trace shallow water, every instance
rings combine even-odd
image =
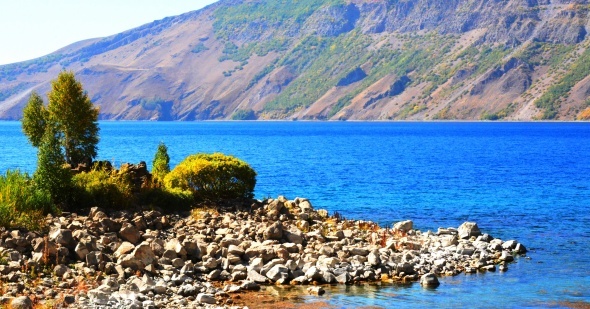
[[[521,258],[505,273],[491,273],[444,278],[437,290],[422,289],[419,285],[399,286],[336,287],[330,290],[326,298],[337,308],[351,308],[361,306],[420,308],[431,306],[442,308],[470,307],[489,308],[532,308],[565,306],[564,302],[590,302],[590,125],[583,123],[423,123],[309,122],[197,122],[193,123],[101,122],[101,138],[99,158],[123,162],[151,161],[159,141],[168,144],[172,166],[191,153],[218,151],[238,156],[251,164],[258,171],[257,197],[284,195],[289,198],[308,197],[316,207],[338,212],[348,218],[371,219],[385,226],[403,219],[413,219],[416,229],[435,230],[439,227],[459,226],[464,221],[476,221],[483,231],[505,240],[516,239],[528,247],[530,260]],[[35,166],[35,150],[28,146],[17,122],[0,122],[0,169],[17,168],[32,172]]]

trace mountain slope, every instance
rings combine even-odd
[[[503,119],[514,120],[553,119],[562,120],[587,119],[590,115],[590,51],[587,36],[590,6],[586,0],[507,0],[503,1],[467,0],[434,1],[430,0],[306,0],[290,1],[253,0],[235,1],[223,0],[202,10],[164,19],[110,37],[79,42],[39,59],[0,67],[0,119],[18,119],[31,90],[47,93],[50,81],[62,69],[74,70],[96,104],[101,105],[101,119],[198,120],[213,119],[301,119],[364,120],[406,119],[414,120],[447,119]]]

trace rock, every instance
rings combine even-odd
[[[93,304],[100,305],[104,306],[107,305],[110,297],[110,293],[108,292],[103,291],[99,289],[92,289],[94,290],[89,290],[87,294],[90,300]]]
[[[367,256],[370,252],[368,249],[362,248],[355,248],[357,247],[350,249],[350,253],[353,255],[363,256]]]
[[[207,294],[201,293],[197,296],[196,300],[198,303],[205,304],[209,304],[213,305],[216,304],[216,300],[212,294]]]
[[[317,264],[316,262],[316,267],[321,270],[330,270],[334,268],[338,263],[340,261],[336,258],[330,257],[329,258],[325,258],[318,260]]]
[[[262,269],[264,265],[263,260],[262,258],[255,258],[250,261],[250,265],[248,266],[248,270],[253,270],[257,272],[260,272]]]
[[[459,238],[463,239],[467,239],[471,237],[476,237],[481,235],[479,228],[475,222],[464,222],[460,227],[459,225],[458,232]]]
[[[280,199],[275,199],[268,203],[266,207],[267,215],[270,216],[278,216],[283,208],[284,206],[284,202],[279,200]]]
[[[197,291],[195,287],[189,284],[183,284],[178,290],[177,294],[183,296],[187,297],[189,296],[193,296],[197,295]]]
[[[502,248],[505,250],[511,250],[515,248],[518,243],[516,240],[510,240],[503,243],[502,244]]]
[[[514,258],[509,252],[506,251],[503,251],[499,259],[500,261],[511,262],[515,259]]]
[[[52,232],[51,232],[49,236],[49,240],[54,242],[60,245],[68,247],[72,242],[73,238],[72,235],[72,231],[68,229],[58,229]]]
[[[457,245],[459,242],[456,235],[443,235],[441,236],[440,237],[440,245],[443,247],[449,247],[455,245]]]
[[[235,245],[230,245],[228,248],[228,253],[229,253],[233,254],[237,256],[241,256],[245,254],[245,251],[241,248]]]
[[[163,280],[159,280],[154,287],[154,293],[159,294],[166,294],[167,288],[166,284]]]
[[[269,280],[267,277],[263,276],[256,271],[254,270],[249,270],[248,273],[247,280],[252,281],[256,283],[259,283],[263,284],[268,282]]]
[[[337,282],[337,280],[335,276],[331,272],[327,271],[322,271],[322,282],[325,283],[329,284]]]
[[[311,266],[305,273],[305,277],[306,277],[312,280],[318,281],[322,280],[322,274],[320,270],[314,266]]]
[[[78,243],[75,248],[75,250],[74,250],[79,260],[84,260],[86,259],[86,255],[90,252],[87,248],[83,243]]]
[[[224,292],[229,293],[238,293],[242,291],[241,287],[236,285],[226,285],[223,290]]]
[[[404,273],[407,275],[409,274],[413,274],[415,270],[414,269],[414,265],[413,265],[409,263],[400,263],[396,265],[396,270],[398,274],[403,272]]]
[[[57,264],[54,268],[54,274],[58,277],[62,277],[69,269],[70,268],[62,264],[58,265]]]
[[[274,265],[266,274],[266,275],[271,281],[275,282],[280,280],[280,278],[284,280],[288,278],[289,274],[289,269],[283,265]]]
[[[33,307],[33,302],[26,296],[21,296],[13,299],[10,304],[10,308],[15,309],[32,309]]]
[[[139,242],[141,238],[140,232],[139,231],[136,226],[135,226],[128,223],[124,225],[123,226],[119,232],[119,236],[123,239],[133,244],[135,244]]]
[[[395,229],[393,230],[398,230],[406,233],[411,230],[413,229],[413,221],[409,220],[405,220],[407,221],[403,221],[395,223],[393,228]]]
[[[283,227],[281,223],[282,222],[277,221],[271,225],[264,231],[263,236],[265,240],[280,240],[283,236]]]
[[[324,294],[325,294],[325,290],[322,287],[316,286],[312,287],[309,287],[307,290],[307,292],[311,295],[316,295],[320,296]]]
[[[261,289],[260,285],[253,281],[244,281],[240,287],[242,290],[251,291],[257,291]]]
[[[311,204],[308,200],[301,200],[298,205],[302,213],[306,213],[306,214],[310,213],[313,209],[312,205]]]
[[[119,264],[123,267],[129,267],[135,270],[144,269],[148,265],[154,262],[157,258],[151,249],[149,244],[144,242],[137,246],[130,254],[126,255],[119,259]]]
[[[290,243],[298,244],[302,244],[303,242],[303,234],[301,231],[297,230],[295,231],[284,231],[286,238]]]
[[[527,250],[524,245],[523,245],[519,243],[515,246],[514,250],[516,253],[520,254],[524,254],[528,251]]]
[[[336,277],[336,281],[341,284],[345,284],[350,282],[352,278],[348,272],[343,272],[343,273],[337,276]]]
[[[475,253],[475,248],[471,246],[463,244],[459,244],[457,247],[456,252],[457,254],[469,256],[473,255],[474,251]]]
[[[186,256],[187,252],[178,239],[173,238],[165,243],[164,249],[166,250],[170,250],[176,253],[177,255]]]
[[[440,284],[438,279],[436,275],[431,273],[430,273],[423,275],[420,280],[420,284],[424,287],[431,288],[435,288],[439,286]]]
[[[369,254],[367,258],[368,258],[368,260],[367,262],[372,266],[377,266],[382,263],[381,262],[381,261],[378,250],[375,250],[370,253]]]

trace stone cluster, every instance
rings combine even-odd
[[[201,209],[185,214],[164,215],[158,210],[108,212],[98,208],[92,208],[87,215],[66,214],[58,218],[48,218],[49,231],[46,235],[17,230],[0,232],[0,278],[4,294],[0,303],[10,303],[15,308],[31,308],[35,302],[58,302],[71,308],[103,307],[146,308],[166,308],[231,307],[235,304],[232,295],[245,291],[255,291],[267,284],[313,285],[307,290],[311,294],[322,295],[325,291],[320,284],[351,284],[374,281],[418,281],[425,287],[439,286],[438,277],[483,271],[507,270],[506,264],[514,260],[514,255],[527,253],[525,247],[514,240],[503,241],[481,233],[476,223],[465,222],[458,228],[440,228],[436,233],[415,231],[412,221],[397,222],[392,228],[381,228],[373,222],[346,220],[337,215],[329,217],[326,210],[314,210],[309,200],[300,198],[292,200],[281,197],[245,205],[234,205],[227,209]]]

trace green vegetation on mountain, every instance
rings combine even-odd
[[[552,119],[557,116],[559,107],[561,101],[567,94],[578,82],[587,77],[590,72],[590,49],[586,49],[569,67],[567,71],[557,82],[550,86],[548,90],[535,102],[538,107],[544,110],[542,117],[544,119]]]

